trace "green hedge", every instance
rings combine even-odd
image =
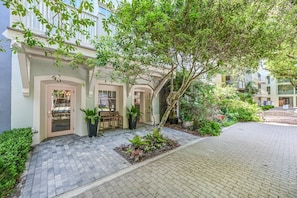
[[[23,128],[19,129],[15,129],[4,132],[0,134],[0,197],[6,197],[12,192],[15,185],[19,177],[23,172],[25,168],[25,164],[27,159],[28,154],[31,148],[32,140],[32,132],[31,128]]]
[[[220,134],[221,128],[219,124],[217,122],[209,120],[203,119],[198,121],[198,130],[196,130],[199,134],[204,136],[206,135],[215,136],[219,136]]]
[[[264,111],[274,108],[274,106],[272,105],[264,105],[266,106],[263,106],[260,108]]]

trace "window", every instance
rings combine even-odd
[[[258,80],[261,81],[261,75],[262,74],[258,73]]]
[[[270,84],[270,76],[265,77],[267,78],[267,84]]]
[[[291,80],[285,79],[278,79],[278,83],[289,83],[290,81]]]
[[[293,94],[294,92],[293,86],[289,85],[278,85],[278,94],[281,94],[279,95],[284,94]]]
[[[99,7],[99,13],[103,15],[107,18],[109,18],[111,14],[111,12],[105,8],[100,6]]]
[[[98,103],[99,111],[116,111],[116,91],[99,90],[98,93]]]
[[[270,94],[271,94],[271,88],[269,87],[267,87],[267,93]]]
[[[74,3],[74,7],[79,8],[81,4],[82,0],[75,0]],[[63,0],[63,1],[65,4],[73,6],[72,2],[70,1],[72,0]]]
[[[279,106],[288,105],[290,106],[288,107],[292,107],[293,105],[293,97],[279,97]]]
[[[231,84],[231,76],[226,76],[226,84],[229,85]]]

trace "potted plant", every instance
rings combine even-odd
[[[90,137],[95,136],[97,136],[97,132],[99,119],[100,118],[97,111],[97,110],[96,106],[94,109],[80,109],[81,111],[85,113],[85,120],[87,123],[88,136]]]
[[[138,108],[134,105],[132,105],[131,108],[128,108],[127,106],[127,114],[129,125],[129,129],[136,129],[137,122],[139,119],[141,115],[141,113]]]

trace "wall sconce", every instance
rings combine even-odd
[[[58,74],[51,77],[57,82],[61,82],[61,76],[62,75]]]

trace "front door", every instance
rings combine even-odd
[[[48,126],[48,137],[52,137],[57,136],[69,134],[73,133],[74,108],[74,98],[75,88],[73,87],[68,86],[62,87],[49,86],[48,89],[47,105],[47,109],[48,115],[47,114]]]

